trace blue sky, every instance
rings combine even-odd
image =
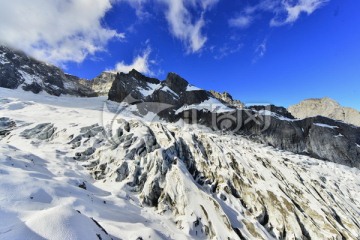
[[[360,109],[360,16],[358,12],[360,8],[360,1],[356,0],[242,0],[83,0],[55,1],[33,0],[30,6],[27,0],[18,0],[10,1],[0,0],[0,42],[19,48],[40,59],[54,63],[64,68],[66,72],[86,78],[93,78],[104,70],[114,70],[127,71],[133,66],[144,73],[161,79],[165,79],[167,72],[175,72],[181,75],[194,85],[207,89],[230,92],[234,97],[246,103],[270,103],[287,106],[308,98],[329,96],[344,105]],[[17,8],[18,19],[13,13]],[[31,6],[34,11],[27,11]]]

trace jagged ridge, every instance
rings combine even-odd
[[[15,89],[19,87],[26,91],[30,91],[34,93],[38,93],[44,91],[51,95],[59,96],[63,94],[85,97],[93,97],[101,95],[107,95],[110,86],[115,77],[115,73],[104,72],[92,80],[81,79],[81,78],[65,73],[59,68],[49,64],[39,61],[28,56],[24,53],[20,51],[14,50],[4,46],[0,46],[0,87]]]

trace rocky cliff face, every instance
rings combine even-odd
[[[360,112],[354,109],[346,107],[342,107],[339,103],[329,98],[322,98],[320,99],[308,99],[301,102],[295,105],[289,107],[288,109],[291,114],[297,118],[304,119],[302,118],[312,117],[320,115],[326,117],[342,121],[346,123],[352,124],[360,127]]]
[[[34,59],[21,52],[0,45],[0,87],[14,89],[21,88],[26,91],[30,91],[36,94],[43,91],[51,95],[59,96],[64,94],[85,97],[92,97],[100,95],[107,95],[109,89],[116,75],[116,74],[104,72],[95,79],[91,80],[82,79],[65,73],[59,68]]]
[[[135,111],[145,115],[150,112],[154,113],[166,120],[173,120],[177,118],[176,115],[178,115],[186,109],[199,108],[204,108],[208,110],[213,110],[214,108],[229,109],[234,109],[234,106],[228,106],[220,99],[213,97],[211,93],[205,90],[190,85],[185,79],[174,73],[169,73],[166,79],[163,81],[145,76],[135,70],[131,70],[128,74],[118,73],[109,92],[109,100],[120,102],[126,102],[135,106]]]
[[[89,81],[88,82],[90,88],[100,96],[107,96],[112,85],[112,84],[116,77],[116,73],[115,72],[105,71],[95,78]]]
[[[256,111],[261,111],[265,113],[265,111],[268,111],[279,115],[289,119],[295,119],[293,115],[289,112],[288,111],[286,108],[278,106],[272,105],[251,105],[253,106],[249,106],[245,108]]]
[[[232,96],[227,92],[225,92],[221,93],[213,90],[210,90],[210,92],[215,98],[220,99],[226,103],[228,104],[236,107],[242,109],[245,107],[244,103],[238,100],[234,100]]]

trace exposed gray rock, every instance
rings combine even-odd
[[[185,105],[199,104],[214,97],[209,92],[201,89],[193,90],[186,90],[190,85],[185,79],[174,73],[169,73],[166,79],[163,82],[153,78],[148,78],[133,69],[127,74],[122,73],[118,74],[109,92],[109,100],[120,102],[124,101],[137,106],[138,110],[142,115],[146,115],[149,112],[154,112],[164,119],[168,119],[172,118],[176,110]],[[161,106],[166,106],[164,112]]]
[[[179,94],[180,94],[186,91],[187,87],[189,84],[187,81],[175,73],[169,73],[167,76],[166,80],[164,81],[164,85],[167,86],[176,93]]]
[[[15,89],[21,86],[26,91],[30,91],[37,93],[44,91],[52,95],[58,96],[62,94],[70,94],[82,96],[95,96],[96,94],[92,90],[81,84],[79,78],[72,76],[71,78],[58,68],[52,65],[41,62],[26,55],[25,53],[2,46],[0,46],[0,87]]]
[[[0,87],[14,89],[21,88],[26,91],[30,91],[37,94],[38,93],[44,91],[51,95],[59,96],[65,94],[86,97],[92,97],[100,95],[107,95],[112,83],[115,78],[116,74],[109,72],[104,72],[92,80],[81,79],[81,78],[65,73],[60,68],[37,60],[26,55],[25,53],[0,45]]]
[[[288,119],[280,115],[262,115],[255,111],[251,110],[237,110],[233,112],[219,114],[206,111],[189,111],[181,113],[185,115],[176,115],[171,121],[175,122],[187,115],[190,123],[198,123],[209,127],[215,130],[223,131],[224,133],[237,134],[248,136],[252,139],[272,146],[281,149],[296,153],[309,155],[313,157],[322,159],[352,167],[360,168],[360,128],[327,118],[318,116],[301,120]]]
[[[43,124],[39,124],[33,128],[24,130],[20,135],[28,139],[33,139],[35,138],[39,140],[46,140],[50,139],[53,135],[55,133],[56,129],[53,124],[49,123],[41,123]]]
[[[234,100],[232,96],[227,92],[225,92],[221,93],[213,90],[210,90],[210,93],[216,98],[228,104],[236,107],[242,109],[245,107],[245,104],[238,100]]]
[[[259,105],[252,105],[254,106],[250,106],[246,108],[257,111],[266,110],[280,115],[289,119],[295,119],[293,115],[285,108],[280,106],[270,105],[265,106]]]
[[[125,101],[142,100],[145,96],[142,90],[148,91],[152,91],[152,87],[148,84],[157,84],[161,82],[156,79],[146,77],[140,73],[135,70],[131,70],[128,74],[120,73],[117,74],[114,82],[113,83],[108,95],[110,100],[120,102]]]
[[[103,96],[107,96],[114,80],[115,80],[116,76],[116,72],[113,72],[105,71],[95,78],[90,81],[89,87],[91,87],[91,89],[99,95]]]
[[[16,127],[16,125],[15,121],[11,120],[10,118],[4,117],[0,117],[0,139],[5,136],[9,134],[12,129]]]

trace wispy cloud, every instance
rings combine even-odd
[[[267,44],[268,38],[265,38],[256,48],[254,53],[255,55],[253,59],[253,63],[255,63],[262,58],[263,58],[267,50]]]
[[[207,36],[203,32],[206,22],[204,18],[205,13],[219,1],[217,0],[175,0],[171,1],[167,0],[157,0],[166,5],[166,12],[165,14],[170,27],[170,31],[174,36],[182,41],[186,45],[188,53],[194,53],[199,52],[207,41]],[[192,8],[200,9],[200,13],[198,17],[193,16],[190,10]]]
[[[218,48],[217,47],[213,47],[213,49],[209,49],[213,52],[214,52],[214,59],[219,60],[220,60],[230,55],[238,52],[242,49],[244,45],[241,43],[233,43],[229,42],[227,43],[226,43],[222,46]]]
[[[240,15],[234,18],[231,18],[229,21],[229,25],[233,27],[243,28],[244,29],[248,27],[249,27],[253,20],[253,17],[249,15]]]
[[[254,21],[257,15],[260,15],[265,12],[269,12],[274,14],[269,23],[270,26],[274,27],[295,23],[303,13],[309,15],[321,7],[330,0],[263,0],[257,4],[248,6],[243,9],[242,10],[241,14],[229,19],[229,25],[233,27],[246,28],[250,26]]]
[[[132,62],[128,64],[123,61],[120,62],[116,64],[115,69],[116,71],[121,72],[127,73],[134,69],[144,74],[150,75],[151,76],[155,75],[154,71],[151,68],[152,65],[156,64],[156,61],[150,59],[150,55],[152,51],[151,47],[147,47],[142,53],[134,57],[133,61]]]
[[[249,28],[256,20],[260,19],[264,19],[264,14],[269,15],[273,14],[269,21],[269,27],[277,27],[289,24],[293,24],[299,19],[302,14],[310,15],[329,1],[330,0],[261,0],[256,4],[243,7],[238,14],[234,17],[229,19],[228,23],[230,27],[233,27],[242,29]],[[264,56],[267,50],[267,37],[261,43],[256,46],[254,53],[253,63],[257,62],[260,59]]]
[[[87,56],[95,54],[96,52],[105,50],[106,45],[110,39],[119,38],[124,38],[124,34],[102,26],[101,22],[105,14],[111,7],[111,0],[81,0],[73,1],[14,0],[10,1],[1,1],[0,16],[0,42],[7,45],[20,49],[37,58],[56,64],[61,64],[71,61],[79,63],[83,61]]]
[[[281,6],[280,13],[283,12],[287,13],[285,18],[280,17],[276,17],[271,20],[270,25],[273,26],[281,26],[287,24],[293,23],[299,18],[302,13],[309,15],[329,1],[330,0],[300,0],[294,3],[294,1],[283,1],[281,2]]]
[[[135,10],[137,17],[141,19],[145,19],[145,18],[149,17],[149,13],[144,9],[144,5],[150,1],[148,0],[114,0],[112,1],[123,2],[128,4]]]

